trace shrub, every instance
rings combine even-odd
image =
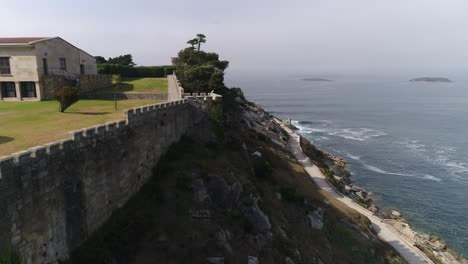
[[[271,166],[269,162],[266,160],[262,158],[261,158],[254,160],[253,164],[255,175],[260,178],[267,178],[271,176],[273,171]]]
[[[16,251],[11,249],[7,249],[5,250],[1,250],[0,253],[0,264],[21,264],[22,262],[22,260],[20,254]]]
[[[208,114],[211,126],[214,132],[218,137],[218,138],[223,139],[224,137],[224,117],[223,104],[219,102],[211,102],[208,107]]]
[[[79,89],[77,88],[69,87],[65,87],[60,90],[56,91],[55,94],[56,99],[59,103],[59,110],[60,112],[64,112],[67,108],[79,100]]]
[[[303,197],[299,194],[298,194],[296,189],[291,187],[281,187],[280,190],[281,197],[286,201],[293,203],[300,203],[304,201],[304,197]]]

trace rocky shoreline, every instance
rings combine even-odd
[[[346,160],[342,158],[317,148],[306,139],[301,136],[301,146],[304,152],[322,171],[332,185],[341,193],[349,197],[391,226],[400,234],[426,254],[434,263],[455,264],[467,264],[468,262],[455,252],[447,247],[447,243],[440,238],[431,235],[415,232],[410,225],[403,217],[400,212],[393,210],[388,210],[379,207],[376,203],[372,192],[370,192],[361,187],[354,184],[351,179],[351,174],[347,169],[347,164]],[[298,129],[290,125],[291,129]]]

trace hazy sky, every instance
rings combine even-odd
[[[178,50],[186,46],[185,42],[199,32],[208,36],[205,49],[219,52],[222,58],[231,61],[230,70],[234,72],[244,71],[302,73],[405,73],[448,75],[454,72],[468,72],[468,0],[306,0],[302,1],[210,0],[188,1],[130,0],[82,0],[78,1],[50,0],[40,1],[0,0],[1,19],[0,36],[8,37],[21,36],[60,36],[92,54],[106,57],[129,53],[133,54],[138,65],[151,65],[170,64],[170,56],[175,56]]]

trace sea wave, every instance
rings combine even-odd
[[[335,131],[331,131],[327,134],[338,136],[343,138],[348,139],[359,141],[365,141],[370,139],[387,135],[385,132],[373,129],[365,128],[357,128],[355,129],[345,128],[343,129],[339,129]]]
[[[362,158],[360,156],[354,155],[350,153],[345,153],[346,156],[352,159],[360,161],[359,160]]]
[[[389,175],[393,175],[407,177],[413,177],[421,179],[434,181],[438,182],[442,181],[442,179],[432,175],[427,174],[421,175],[419,175],[404,173],[390,172],[377,167],[372,165],[367,164],[363,162],[360,163],[367,169],[381,174]]]
[[[317,128],[313,128],[307,125],[320,124],[318,125],[329,124],[326,120],[314,121],[301,121],[293,120],[291,123],[299,129],[299,133],[305,134],[316,133],[323,133],[329,135],[357,141],[365,141],[370,139],[387,135],[385,132],[373,129],[367,128],[329,128],[331,127],[323,128],[324,127]]]
[[[442,179],[434,176],[432,175],[426,174],[421,178],[431,180],[439,182],[443,180]]]
[[[458,160],[457,148],[452,146],[428,145],[424,144],[418,140],[414,140],[406,139],[401,142],[404,146],[404,147],[412,152],[416,155],[426,160],[431,163],[444,169],[452,176],[456,179],[462,179],[464,174],[465,176],[468,172],[468,163]]]
[[[425,144],[421,143],[422,142],[418,140],[414,140],[406,139],[407,140],[403,140],[402,143],[405,147],[411,151],[416,152],[425,152],[427,151],[426,146]]]

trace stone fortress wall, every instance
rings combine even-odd
[[[218,95],[187,94],[185,98],[171,102],[140,107],[126,111],[124,119],[118,121],[70,132],[69,138],[29,149],[0,159],[0,249],[10,247],[19,250],[26,263],[55,263],[59,260],[66,259],[71,251],[83,242],[110,217],[112,212],[123,205],[132,195],[136,193],[151,176],[153,168],[164,153],[187,132],[206,119],[206,115],[202,109],[206,109],[208,101],[217,100]]]

